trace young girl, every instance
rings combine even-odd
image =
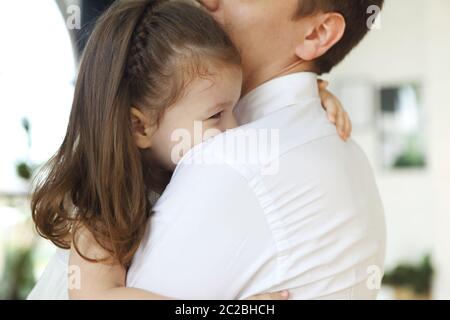
[[[101,17],[89,41],[82,58],[67,134],[60,149],[47,165],[33,195],[32,202],[32,213],[38,232],[62,249],[70,249],[70,265],[80,272],[80,284],[74,286],[60,285],[51,288],[54,283],[67,282],[67,268],[56,268],[45,271],[55,280],[43,279],[37,284],[47,288],[43,291],[60,290],[55,297],[64,298],[69,288],[69,297],[73,299],[162,299],[167,298],[146,291],[125,287],[126,272],[145,232],[152,210],[149,193],[162,193],[176,165],[171,152],[175,143],[170,138],[175,129],[185,129],[192,133],[195,122],[200,122],[205,130],[213,129],[219,133],[236,126],[233,109],[241,94],[242,78],[239,54],[224,32],[211,17],[200,9],[182,2],[140,0],[117,2]],[[261,299],[287,299],[285,292],[254,297]],[[329,113],[333,116],[337,109],[332,101]],[[329,97],[327,92],[322,92],[323,100]],[[46,298],[35,292],[34,298]]]

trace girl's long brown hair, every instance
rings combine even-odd
[[[148,199],[155,174],[145,159],[144,153],[135,146],[132,134],[130,107],[141,107],[157,122],[165,109],[179,97],[187,80],[185,76],[188,70],[199,70],[199,65],[211,59],[239,65],[239,55],[225,34],[212,18],[201,10],[185,3],[168,1],[118,1],[100,18],[90,38],[82,58],[67,133],[59,150],[38,175],[36,187],[32,197],[32,215],[39,234],[62,248],[68,249],[73,245],[81,255],[87,259],[77,248],[75,235],[80,227],[86,228],[100,245],[117,261],[125,267],[129,266],[147,227],[147,221],[152,209]]]

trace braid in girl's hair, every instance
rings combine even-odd
[[[146,67],[148,66],[148,55],[146,51],[147,45],[149,41],[151,24],[151,20],[153,19],[153,12],[156,7],[161,1],[157,0],[150,0],[144,8],[141,16],[137,24],[132,36],[128,61],[127,63],[126,74],[129,78],[140,78],[139,75],[141,75],[148,71]]]

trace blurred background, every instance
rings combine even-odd
[[[385,207],[388,230],[388,246],[385,277],[380,299],[450,299],[450,19],[450,0],[386,0],[386,5],[376,27],[358,48],[326,79],[330,81],[332,91],[338,95],[349,112],[354,123],[354,137],[368,154],[374,168]],[[25,299],[54,251],[54,246],[36,236],[31,222],[29,204],[30,179],[37,168],[57,150],[64,136],[70,110],[79,58],[96,17],[113,1],[107,0],[22,0],[0,2],[0,204],[0,299]]]

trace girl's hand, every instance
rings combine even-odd
[[[283,290],[285,291],[281,291],[272,293],[263,294],[252,296],[248,298],[244,299],[245,300],[288,300],[289,296],[289,292],[287,290]]]
[[[352,124],[350,119],[347,113],[338,99],[329,91],[327,89],[329,83],[320,79],[318,82],[319,86],[319,92],[323,108],[327,111],[328,118],[332,123],[336,125],[338,133],[345,142],[351,135],[352,131]]]

